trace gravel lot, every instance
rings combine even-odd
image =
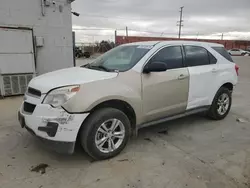
[[[239,83],[235,89],[233,96],[233,100],[232,111],[224,121],[213,121],[197,115],[173,121],[153,127],[140,130],[138,138],[131,140],[125,150],[117,157],[110,160],[98,162],[92,162],[79,147],[75,154],[71,156],[57,154],[43,148],[41,144],[25,130],[21,129],[17,120],[17,112],[23,97],[13,97],[0,100],[1,113],[0,114],[0,188],[7,188],[89,188],[93,187],[108,188],[112,187],[115,188],[140,188],[155,187],[180,188],[184,187],[197,188],[217,188],[250,187],[250,74],[250,57],[236,57],[235,60],[240,67],[240,76]],[[31,171],[32,167],[43,163],[41,172]],[[78,65],[87,63],[88,60],[77,60]]]

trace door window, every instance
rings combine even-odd
[[[214,65],[215,60],[215,57],[210,57],[213,55],[211,54],[210,56],[210,54],[205,48],[197,46],[185,46],[184,49],[185,49],[186,57],[186,65],[190,67],[195,66],[209,65],[210,63],[210,58]],[[217,60],[216,61],[217,63]]]
[[[151,59],[149,63],[160,62],[165,63],[167,67],[167,69],[173,69],[182,68],[183,66],[183,60],[182,51],[180,46],[170,46],[172,47],[167,47],[162,49]]]

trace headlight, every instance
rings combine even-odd
[[[62,105],[68,101],[71,98],[80,90],[80,86],[78,85],[74,85],[76,86],[69,86],[60,88],[53,90],[47,94],[43,102],[45,104],[49,104],[53,106],[54,107],[58,107]]]

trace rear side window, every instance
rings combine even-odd
[[[225,58],[229,61],[232,62],[234,62],[232,58],[228,52],[226,51],[224,47],[212,47],[213,49]]]
[[[209,52],[208,51],[210,64],[216,64],[217,63],[217,59]]]
[[[190,67],[196,66],[209,65],[210,63],[210,59],[208,51],[205,48],[197,46],[185,46],[186,60],[186,65]]]

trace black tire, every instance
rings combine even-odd
[[[125,147],[130,137],[131,130],[131,126],[130,122],[128,118],[122,111],[112,108],[102,108],[92,113],[84,123],[80,133],[80,138],[81,144],[86,153],[91,157],[96,160],[103,160],[111,158],[119,154]],[[121,144],[117,149],[112,152],[108,153],[103,152],[98,149],[95,143],[95,136],[98,129],[101,125],[103,123],[108,120],[114,118],[119,120],[123,123],[125,130],[125,136]]]
[[[85,56],[86,58],[90,58],[90,54],[86,54]]]
[[[231,108],[232,100],[232,93],[229,89],[225,87],[221,87],[216,94],[213,101],[211,106],[208,112],[208,117],[209,117],[215,120],[221,120],[225,118],[228,114]],[[219,98],[222,94],[224,94],[228,95],[229,99],[229,104],[228,108],[224,114],[223,115],[219,114],[218,109],[218,103],[217,105]]]
[[[90,58],[90,53],[89,52],[85,52],[84,54],[85,58]]]

